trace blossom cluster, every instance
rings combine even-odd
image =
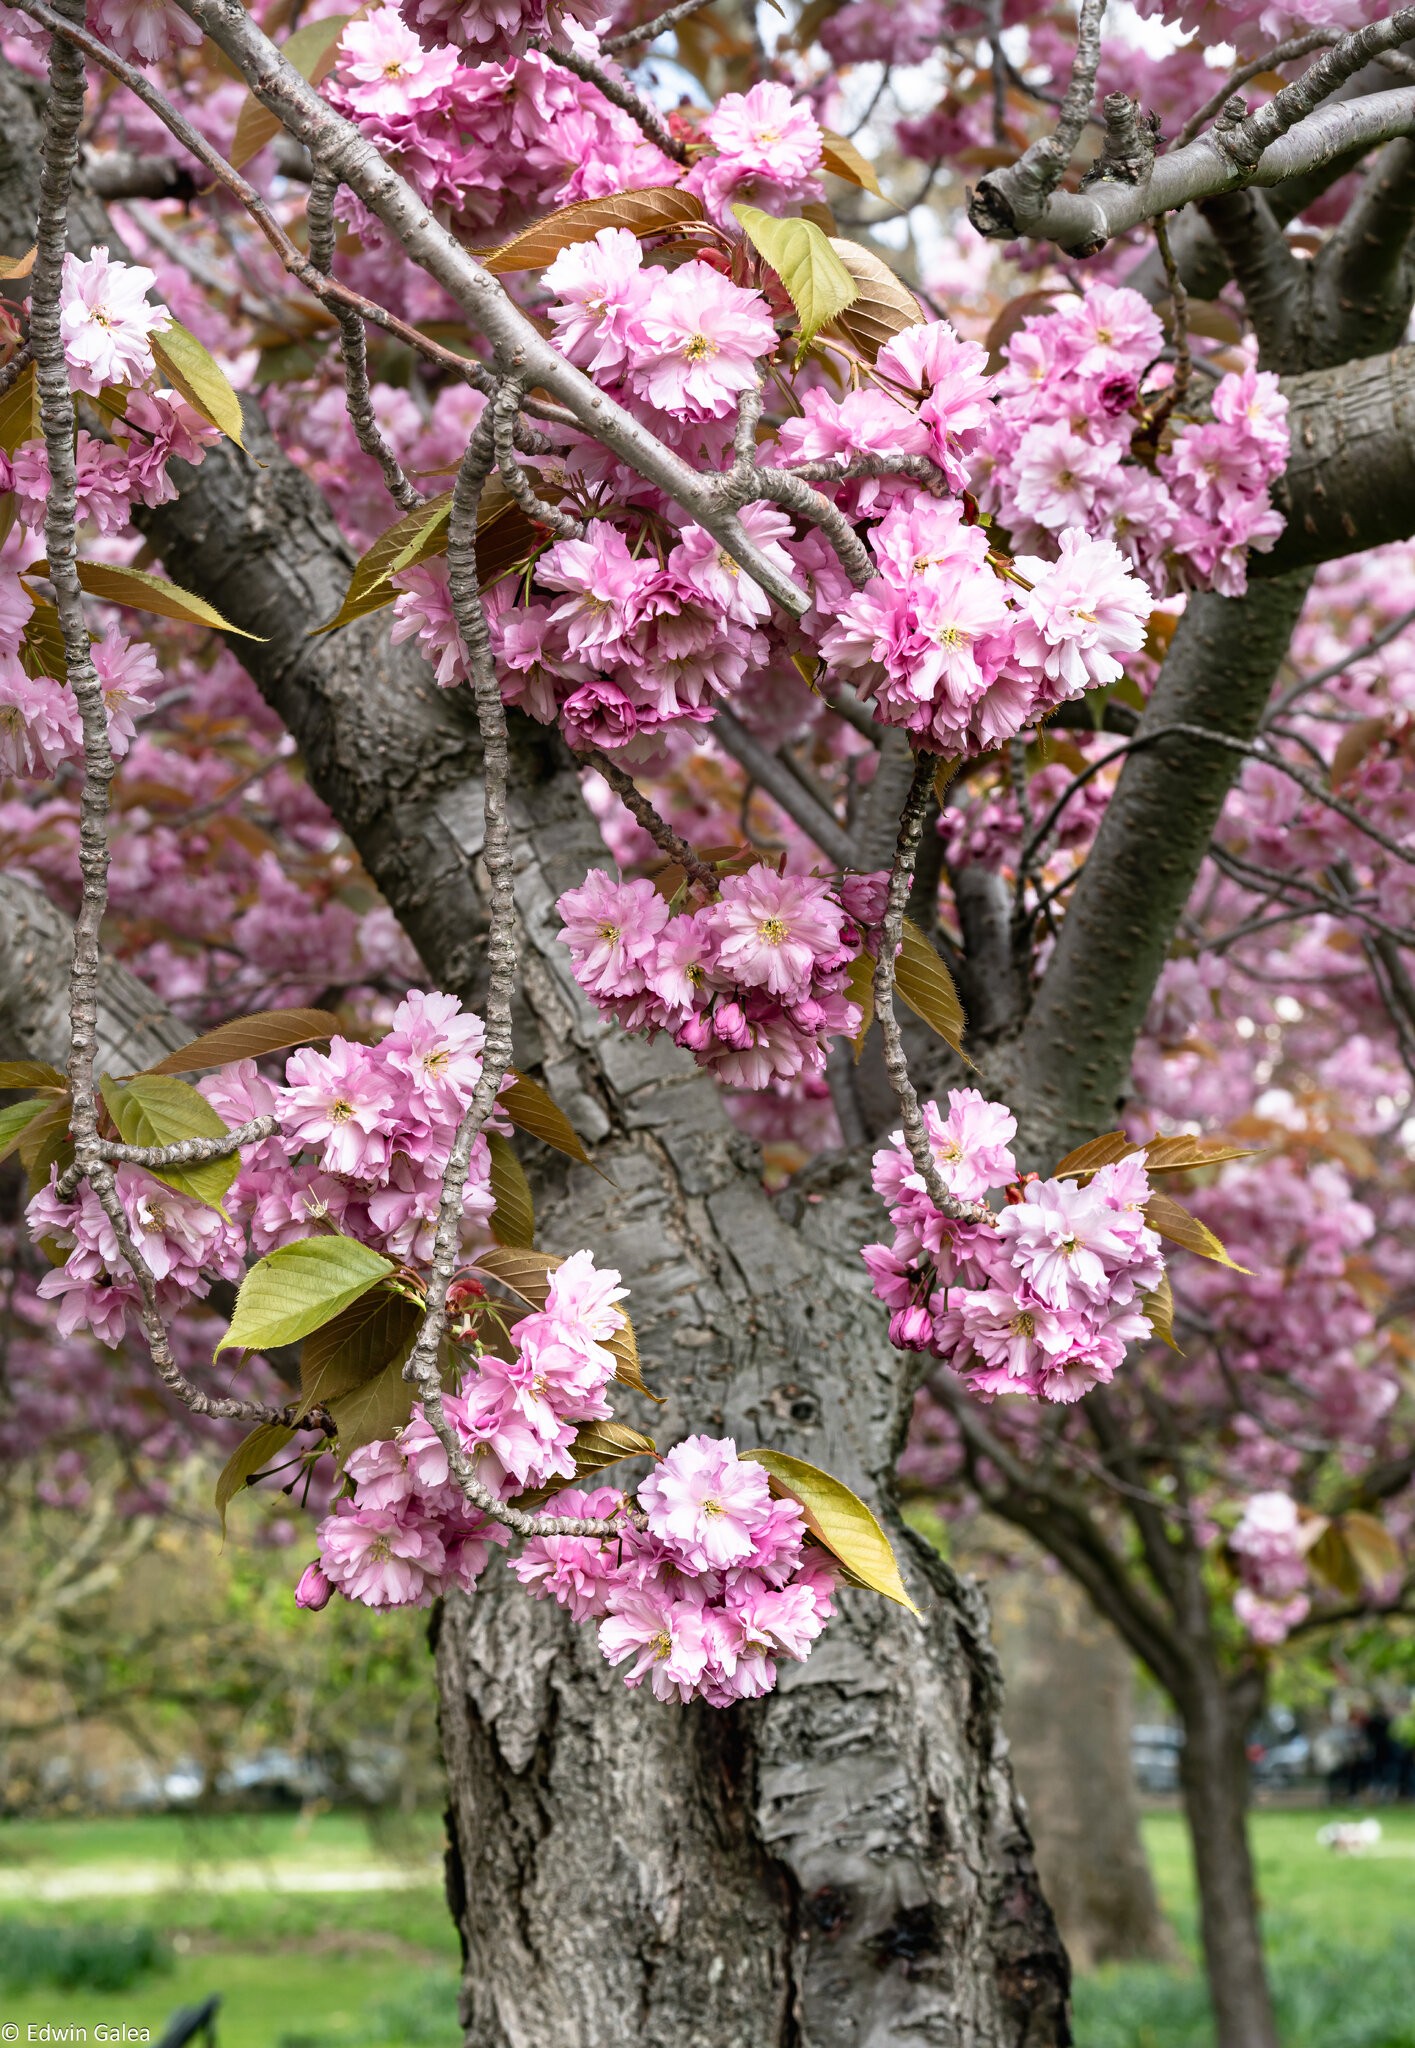
[[[980,499],[1007,531],[1015,548],[1051,554],[1071,529],[1114,540],[1141,575],[1157,588],[1209,587],[1236,596],[1246,588],[1246,550],[1271,548],[1284,523],[1269,497],[1270,486],[1285,466],[1288,452],[1287,405],[1274,374],[1250,369],[1221,377],[1210,400],[1211,420],[1175,423],[1148,461],[1137,455],[1141,383],[1165,346],[1160,320],[1146,300],[1133,289],[1096,283],[1054,311],[1028,317],[1004,348],[984,471],[979,474]]]
[[[589,1252],[581,1250],[551,1272],[545,1307],[512,1325],[509,1359],[483,1349],[461,1392],[443,1396],[444,1418],[483,1486],[500,1501],[557,1479],[573,1479],[575,1425],[609,1417],[605,1392],[617,1364],[607,1345],[624,1323],[617,1272],[597,1270]],[[408,1425],[393,1439],[374,1441],[350,1452],[344,1466],[354,1489],[319,1527],[320,1563],[301,1581],[301,1605],[322,1605],[333,1588],[372,1607],[419,1605],[456,1584],[469,1592],[487,1563],[491,1544],[506,1542],[506,1528],[471,1509],[450,1465],[447,1450],[418,1404]]]
[[[613,1532],[603,1536],[533,1536],[509,1564],[532,1597],[553,1599],[578,1622],[596,1621],[602,1653],[613,1666],[631,1661],[624,1683],[634,1689],[648,1679],[657,1699],[684,1703],[698,1696],[719,1707],[772,1690],[780,1657],[802,1662],[833,1612],[836,1569],[823,1551],[806,1544],[802,1511],[794,1501],[773,1499],[765,1468],[738,1455],[734,1441],[699,1435],[687,1438],[664,1456],[638,1488],[638,1517],[627,1494],[614,1488],[563,1488],[551,1497],[548,1514],[610,1522]],[[354,1489],[319,1526],[320,1558],[303,1573],[295,1596],[302,1607],[322,1608],[335,1591],[375,1608],[423,1605],[454,1586],[470,1592],[507,1530],[467,1505],[443,1447],[419,1407],[398,1437],[353,1451],[345,1466]],[[520,1490],[507,1478],[494,1485],[500,1461],[478,1413],[514,1406],[519,1375],[510,1390],[488,1355],[467,1398],[444,1397],[444,1411],[458,1442],[501,1496]],[[577,1305],[552,1298],[539,1322],[555,1321],[551,1336],[523,1337],[523,1323],[512,1331],[518,1355],[535,1371],[546,1354],[569,1353],[583,1364],[598,1347],[576,1319]],[[557,1281],[577,1267],[575,1286],[613,1281],[580,1252],[557,1271]],[[562,1416],[596,1403],[570,1396],[562,1379],[555,1398]]]
[[[1308,1560],[1310,1538],[1291,1495],[1281,1490],[1255,1493],[1246,1501],[1241,1519],[1229,1537],[1229,1548],[1238,1564],[1242,1582],[1234,1595],[1234,1612],[1254,1642],[1263,1647],[1276,1647],[1310,1612]]]
[[[334,106],[391,153],[422,199],[467,231],[484,232],[546,209],[617,192],[678,182],[681,170],[593,86],[530,47],[519,33],[502,42],[495,61],[465,63],[435,30],[453,18],[491,23],[494,9],[521,16],[514,0],[475,1],[455,11],[435,0],[409,0],[402,13],[392,5],[377,6],[345,28],[334,70],[321,89]],[[385,246],[383,230],[347,191],[339,199],[343,216],[371,249]],[[469,57],[495,38],[469,32],[455,36]]]
[[[554,1599],[578,1620],[598,1619],[600,1648],[611,1665],[631,1661],[624,1683],[633,1689],[647,1678],[657,1699],[686,1702],[696,1696],[719,1708],[769,1692],[776,1683],[778,1658],[803,1662],[832,1614],[837,1572],[826,1552],[806,1542],[802,1512],[793,1500],[773,1499],[765,1468],[738,1454],[734,1440],[695,1435],[671,1449],[637,1489],[647,1528],[627,1522],[612,1540],[541,1536],[529,1540],[511,1568],[533,1594]],[[621,1515],[628,1502],[609,1488],[586,1494],[563,1492],[554,1498],[558,1511],[596,1516]]]
[[[247,1243],[260,1255],[328,1229],[359,1239],[399,1262],[425,1262],[431,1255],[445,1167],[456,1131],[482,1070],[483,1022],[451,996],[413,990],[395,1010],[391,1028],[376,1046],[364,1046],[335,1035],[326,1054],[305,1047],[289,1055],[283,1082],[268,1081],[250,1059],[229,1064],[199,1083],[202,1094],[231,1129],[268,1115],[279,1119],[279,1134],[247,1148],[221,1211],[174,1191],[140,1168],[120,1167],[116,1180],[133,1235],[156,1280],[163,1310],[172,1311],[208,1293],[205,1270],[238,1280]],[[88,1326],[116,1344],[140,1298],[103,1211],[87,1181],[69,1203],[58,1200],[57,1166],[26,1212],[33,1238],[52,1238],[69,1256],[39,1283],[40,1297],[60,1300],[60,1333]],[[495,1204],[490,1185],[490,1153],[484,1132],[475,1142],[462,1203],[466,1230],[483,1236]]]
[[[101,439],[81,427],[76,437],[77,515],[106,535],[127,527],[134,502],[155,507],[176,495],[166,466],[173,457],[197,464],[217,432],[177,393],[162,388],[150,340],[171,324],[170,312],[147,301],[156,276],[147,267],[112,261],[102,245],[85,260],[65,254],[60,297],[61,338],[73,388],[80,394],[105,397],[105,434]],[[26,778],[48,778],[64,762],[82,759],[83,735],[77,703],[65,681],[31,672],[21,654],[36,611],[36,596],[23,577],[39,541],[51,484],[44,440],[32,437],[0,457],[0,494],[12,492],[17,522],[0,549],[0,770]],[[153,650],[114,629],[91,650],[107,707],[110,743],[116,760],[123,759],[136,735],[135,716],[148,711],[160,675]]]
[[[894,1223],[893,1241],[866,1246],[863,1254],[875,1291],[890,1310],[893,1342],[949,1361],[972,1390],[987,1399],[1010,1392],[1068,1404],[1113,1378],[1128,1346],[1153,1334],[1143,1297],[1160,1284],[1164,1269],[1158,1237],[1144,1221],[1150,1186],[1141,1153],[1102,1168],[1086,1183],[1061,1178],[1020,1180],[1010,1146],[1017,1129],[1012,1113],[973,1090],[950,1091],[946,1116],[932,1102],[923,1106],[929,1143],[944,1189],[959,1202],[980,1203],[993,1190],[1006,1189],[1006,1206],[974,1222],[947,1219],[934,1205],[899,1133],[875,1155],[873,1181]]]
[[[743,874],[723,877],[716,902],[675,914],[654,884],[645,880],[617,881],[597,869],[557,902],[576,979],[598,1007],[632,1032],[666,1031],[725,1083],[751,1089],[824,1069],[827,1037],[858,1032],[863,1011],[847,992],[850,971],[883,915],[886,875],[844,875],[836,884],[815,876],[789,876],[759,864]]]

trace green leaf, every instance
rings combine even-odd
[[[950,975],[927,938],[906,917],[902,927],[900,952],[895,963],[895,985],[902,1000],[961,1057],[967,1060],[961,1043],[965,1019]]]
[[[544,1307],[549,1293],[550,1274],[564,1261],[559,1256],[536,1250],[498,1246],[478,1255],[477,1268],[513,1291],[532,1309],[539,1310]]]
[[[781,221],[755,207],[737,203],[732,210],[755,248],[779,276],[797,312],[802,353],[819,329],[842,313],[858,296],[858,287],[823,231],[812,222],[797,218]]]
[[[1314,1576],[1349,1599],[1359,1598],[1362,1590],[1362,1578],[1355,1559],[1338,1523],[1329,1521],[1307,1551],[1308,1561]]]
[[[28,1175],[28,1191],[32,1195],[48,1183],[52,1166],[58,1166],[61,1174],[73,1160],[74,1150],[69,1128],[72,1111],[71,1097],[66,1092],[47,1099],[42,1112],[27,1125],[18,1142],[19,1157]]]
[[[1251,1272],[1235,1262],[1215,1234],[1195,1216],[1170,1196],[1157,1192],[1152,1194],[1144,1210],[1146,1221],[1152,1229],[1179,1246],[1245,1275]]]
[[[914,1612],[919,1612],[905,1590],[889,1540],[866,1504],[840,1481],[816,1467],[774,1449],[755,1448],[740,1454],[765,1466],[773,1481],[773,1490],[800,1503],[809,1531],[864,1585]]]
[[[192,1085],[172,1077],[140,1075],[122,1084],[105,1075],[100,1082],[103,1099],[124,1143],[146,1147],[164,1146],[192,1138],[216,1138],[226,1135],[230,1128]],[[239,1152],[191,1166],[147,1169],[159,1180],[184,1194],[219,1210],[223,1199],[240,1168]]]
[[[629,1457],[657,1455],[657,1446],[652,1439],[618,1422],[606,1420],[582,1424],[570,1448],[576,1467],[573,1479],[558,1477],[549,1485],[532,1490],[516,1498],[515,1505],[525,1511],[532,1511],[566,1486],[575,1485],[612,1464]]]
[[[382,1371],[326,1403],[338,1432],[339,1460],[342,1465],[351,1452],[371,1442],[389,1440],[408,1423],[416,1393],[413,1384],[402,1377],[403,1360],[394,1358]]]
[[[387,1285],[377,1285],[305,1340],[300,1358],[301,1414],[351,1392],[396,1362],[401,1369],[411,1349],[424,1313],[418,1304]]]
[[[517,1072],[512,1086],[501,1093],[498,1102],[516,1128],[538,1139],[577,1162],[592,1165],[585,1146],[564,1112],[540,1084]]]
[[[1176,1353],[1181,1352],[1173,1333],[1174,1300],[1169,1274],[1164,1272],[1157,1287],[1142,1296],[1142,1309],[1151,1322],[1155,1336]]]
[[[489,1183],[496,1204],[488,1225],[498,1245],[529,1249],[534,1243],[534,1209],[530,1188],[523,1169],[509,1141],[495,1132],[487,1137],[490,1156]]]
[[[340,37],[353,15],[343,14],[326,17],[293,32],[280,48],[280,54],[308,83],[317,84],[334,66]],[[241,106],[228,160],[234,168],[240,169],[281,130],[281,121],[251,93]]]
[[[150,335],[154,357],[167,382],[205,419],[243,449],[243,419],[239,399],[219,365],[198,338],[175,318],[166,330]]]
[[[1219,1136],[1208,1137],[1181,1136],[1153,1138],[1145,1148],[1147,1170],[1151,1173],[1194,1170],[1256,1155],[1256,1148],[1237,1145]]]
[[[832,332],[842,335],[866,361],[874,363],[882,347],[902,330],[920,323],[925,317],[917,299],[877,252],[843,238],[832,237],[830,245],[857,286],[857,295],[848,308],[832,323]]]
[[[223,1536],[226,1528],[226,1510],[232,1498],[249,1484],[252,1478],[266,1469],[293,1440],[296,1431],[279,1425],[260,1424],[236,1448],[218,1476],[215,1495]]]
[[[0,1061],[0,1090],[39,1089],[68,1089],[67,1078],[50,1064],[34,1061]]]
[[[257,1059],[273,1052],[335,1035],[340,1023],[332,1013],[318,1009],[295,1008],[255,1012],[214,1029],[168,1055],[144,1072],[150,1076],[178,1074],[219,1067],[245,1059]]]
[[[247,1272],[236,1301],[231,1323],[215,1354],[230,1348],[262,1349],[292,1343],[325,1325],[395,1270],[393,1262],[354,1239],[339,1235],[301,1240],[267,1254]]]
[[[1349,1510],[1338,1517],[1337,1522],[1360,1579],[1370,1590],[1378,1590],[1402,1569],[1403,1557],[1401,1548],[1393,1533],[1376,1517],[1362,1510]]]
[[[315,634],[327,633],[392,603],[397,595],[388,581],[395,567],[406,568],[445,551],[445,532],[453,497],[450,490],[411,510],[381,534],[355,565],[349,587],[335,616],[313,630]],[[483,492],[484,499],[493,493],[490,483]]]
[[[1083,1178],[1092,1175],[1106,1165],[1116,1163],[1142,1149],[1123,1132],[1115,1131],[1099,1135],[1066,1155],[1053,1170],[1053,1177]]]
[[[30,362],[0,401],[0,448],[12,456],[23,443],[39,438],[42,434],[36,373],[34,363]]]
[[[334,617],[312,629],[312,637],[334,630],[391,605],[398,595],[390,580],[392,575],[445,554],[452,493],[446,492],[414,509],[379,536],[356,565],[346,595]],[[483,588],[511,564],[522,559],[537,543],[537,530],[498,477],[491,478],[483,489],[478,514],[477,562]],[[561,490],[546,491],[547,502],[560,502]]]
[[[237,628],[201,597],[168,580],[140,570],[81,559],[75,564],[80,585],[87,593],[100,599],[185,623],[201,625],[264,644],[263,638]],[[47,575],[47,561],[42,560],[27,566],[26,575]]]
[[[822,129],[822,163],[826,171],[874,194],[882,199],[887,198],[879,184],[873,164],[862,154],[852,141],[828,129]]]
[[[76,565],[81,587],[92,596],[181,622],[202,625],[254,641],[262,638],[235,627],[204,599],[167,580],[136,569],[80,560]]]
[[[56,608],[45,599],[30,591],[34,609],[24,629],[19,654],[22,667],[31,680],[46,677],[62,682],[66,679],[67,661],[65,643]]]
[[[529,227],[482,257],[483,266],[494,274],[545,268],[567,247],[591,239],[604,227],[627,228],[638,237],[658,234],[704,218],[701,204],[693,195],[675,186],[628,190],[570,204]]]
[[[39,1097],[0,1108],[0,1160],[6,1158],[18,1145],[25,1131],[34,1120],[48,1105],[45,1098]]]

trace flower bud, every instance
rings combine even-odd
[[[695,1052],[706,1050],[710,1046],[713,1036],[712,1026],[706,1015],[696,1012],[688,1017],[675,1033],[676,1043]]]
[[[312,1562],[305,1569],[295,1590],[295,1600],[298,1607],[315,1611],[323,1610],[332,1596],[333,1586],[317,1562]]]
[[[891,1318],[889,1328],[890,1341],[897,1348],[905,1350],[923,1350],[931,1348],[933,1337],[933,1322],[928,1310],[920,1303],[897,1311]]]

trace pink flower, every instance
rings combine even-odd
[[[1029,1185],[1025,1200],[1003,1210],[996,1227],[1014,1266],[1036,1297],[1046,1305],[1064,1310],[1077,1301],[1103,1302],[1113,1294],[1112,1278],[1139,1261],[1155,1265],[1154,1285],[1158,1280],[1157,1242],[1139,1220],[1138,1228],[1105,1202],[1105,1191],[1094,1182],[1087,1188],[1072,1180],[1054,1179]],[[1121,1298],[1129,1299],[1134,1289],[1130,1286]]]
[[[318,1562],[313,1562],[306,1566],[296,1587],[294,1598],[298,1607],[319,1612],[327,1605],[334,1591],[334,1585],[321,1568]]]
[[[536,566],[537,581],[547,588],[571,593],[551,614],[551,622],[564,626],[569,653],[596,661],[615,658],[639,618],[649,586],[657,574],[656,564],[646,559],[635,560],[620,529],[606,521],[596,521],[584,540],[562,540],[549,549]]]
[[[122,761],[137,733],[133,715],[152,711],[152,698],[145,693],[160,689],[161,676],[154,650],[144,642],[132,642],[116,630],[91,647],[92,658],[103,689],[104,701],[108,716],[109,738],[115,760]]]
[[[1157,315],[1141,294],[1130,288],[1091,284],[1080,299],[1066,302],[1054,317],[1064,356],[1080,377],[1101,378],[1120,372],[1138,373],[1156,359],[1163,346],[1163,331]]]
[[[1110,482],[1121,461],[1121,449],[1112,443],[1098,445],[1074,432],[1066,421],[1031,426],[1024,434],[1013,464],[1015,503],[1026,517],[1051,530],[1087,525],[1098,493]]]
[[[34,612],[34,600],[10,563],[0,562],[0,657],[18,657],[25,630]]]
[[[512,1572],[535,1598],[551,1598],[568,1610],[576,1623],[605,1616],[610,1595],[621,1580],[620,1545],[595,1538],[559,1537],[531,1537],[524,1543],[520,1556],[510,1561]],[[624,1494],[607,1487],[585,1492],[575,1488],[566,1488],[553,1495],[552,1512],[566,1516],[605,1519],[618,1515],[624,1507]]]
[[[52,775],[62,760],[81,758],[83,747],[82,721],[71,690],[50,678],[30,678],[14,656],[0,654],[0,769],[17,776]]]
[[[788,86],[765,81],[754,86],[747,94],[729,93],[722,98],[704,126],[706,135],[716,149],[736,166],[786,184],[809,176],[821,166],[823,135],[807,104],[793,100]]]
[[[698,1684],[708,1660],[709,1644],[702,1605],[658,1590],[617,1587],[609,1595],[610,1614],[599,1625],[599,1643],[608,1663],[616,1666],[632,1655],[636,1660],[624,1679],[627,1686],[637,1688],[647,1675],[658,1700],[688,1702]]]
[[[361,20],[356,18],[345,28],[339,44],[340,71],[354,111],[380,120],[417,114],[423,103],[441,96],[452,84],[460,65],[456,54],[451,48],[426,49],[393,5],[379,7]]]
[[[953,489],[962,489],[967,481],[966,458],[993,417],[991,396],[996,380],[986,373],[987,351],[978,344],[960,339],[947,321],[933,321],[901,330],[879,353],[877,371],[909,389],[926,393],[918,414],[931,438],[930,452]]]
[[[639,1487],[639,1498],[648,1515],[649,1530],[689,1569],[698,1572],[721,1569],[747,1561],[752,1556],[755,1533],[767,1523],[772,1504],[766,1469],[738,1457],[734,1440],[695,1435],[676,1445]]]
[[[1089,539],[1073,529],[1061,534],[1059,559],[1053,563],[1034,556],[1018,556],[1015,567],[1033,586],[1022,598],[1025,619],[1018,627],[1014,644],[1020,659],[1039,668],[1057,685],[1055,700],[1119,678],[1123,667],[1116,655],[1136,652],[1143,644],[1152,599],[1145,585],[1127,572],[1123,557],[1111,541]]]
[[[378,1056],[396,1073],[405,1076],[410,1086],[409,1107],[416,1121],[454,1126],[468,1107],[481,1072],[485,1030],[481,1017],[464,1012],[456,996],[411,990],[395,1011],[391,1029],[378,1046]]]
[[[569,359],[591,373],[613,378],[623,370],[631,348],[638,319],[650,296],[655,279],[642,268],[642,244],[630,230],[610,227],[600,229],[592,240],[576,243],[561,251],[544,273],[543,284],[559,301],[550,307],[549,316],[557,329],[556,342]]]
[[[1306,1619],[1311,1607],[1310,1598],[1303,1593],[1285,1601],[1276,1601],[1265,1598],[1246,1586],[1240,1586],[1234,1594],[1234,1613],[1256,1645],[1263,1648],[1276,1648]]]
[[[322,1147],[321,1163],[327,1172],[366,1177],[384,1167],[389,1153],[387,1130],[395,1100],[393,1088],[365,1049],[338,1037],[332,1039],[328,1056],[306,1048],[293,1053],[286,1064],[286,1088],[276,1108],[287,1137],[303,1145]]]
[[[201,29],[170,0],[90,0],[89,23],[102,40],[119,58],[134,59],[141,63],[157,63],[173,54],[173,47],[194,47],[201,43]]]
[[[564,1326],[575,1326],[591,1342],[604,1345],[625,1325],[626,1317],[616,1304],[628,1297],[628,1290],[619,1285],[620,1273],[613,1268],[597,1269],[590,1250],[576,1251],[551,1272],[545,1314]]]
[[[599,870],[592,870],[581,887],[564,893],[556,905],[565,922],[557,937],[570,948],[576,978],[591,995],[611,997],[636,994],[645,986],[645,968],[669,914],[666,902],[648,881],[617,882]]]
[[[145,295],[156,281],[155,273],[143,266],[110,261],[106,246],[99,246],[85,262],[70,253],[64,257],[61,291],[61,338],[75,388],[95,396],[106,386],[145,382],[155,369],[149,337],[171,325],[171,315],[165,308],[148,306]]]
[[[319,1525],[320,1567],[327,1580],[349,1598],[375,1608],[425,1604],[438,1589],[445,1561],[444,1547],[432,1524],[410,1513],[407,1517],[391,1510],[356,1508],[350,1501],[340,1501],[333,1514]]]
[[[711,915],[719,946],[719,966],[723,974],[743,986],[764,988],[773,995],[789,999],[806,996],[816,963],[839,953],[844,914],[824,881],[805,876],[779,876],[770,868],[760,864],[743,875],[724,877],[719,902]]]
[[[633,389],[655,407],[689,420],[719,419],[730,411],[738,395],[758,383],[757,360],[773,354],[777,338],[770,311],[760,294],[737,286],[712,267],[696,259],[671,272],[655,272],[652,294],[641,314],[631,348],[629,374]]]

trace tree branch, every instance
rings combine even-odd
[[[1008,171],[989,172],[981,181],[969,207],[969,218],[978,231],[994,239],[1031,238],[1055,243],[1075,256],[1097,253],[1112,237],[1161,213],[1249,185],[1276,186],[1291,178],[1309,175],[1353,151],[1363,152],[1415,131],[1415,86],[1319,108],[1269,142],[1251,165],[1236,160],[1217,131],[1156,159],[1148,178],[1138,182],[1103,179],[1076,193],[1056,189],[1035,202],[1027,188],[1008,182]]]

